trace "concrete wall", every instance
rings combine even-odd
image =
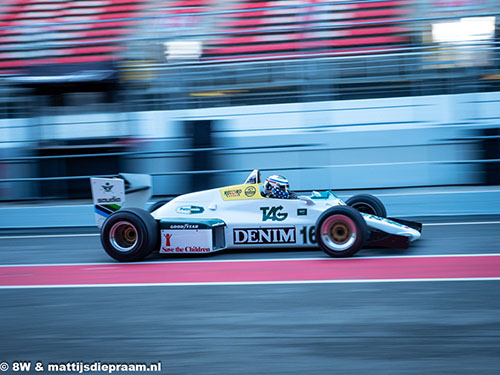
[[[228,171],[218,176],[218,184],[229,184],[242,181],[249,170],[256,168],[265,170],[267,174],[280,172],[288,177],[295,189],[301,190],[326,188],[347,189],[474,184],[483,183],[482,164],[475,161],[482,158],[480,141],[475,138],[483,128],[499,127],[500,111],[500,93],[477,93],[473,94],[409,97],[310,103],[304,103],[171,111],[159,121],[155,120],[149,125],[149,132],[161,134],[165,127],[185,121],[208,119],[215,121],[214,144],[222,149],[216,153],[215,168]],[[160,183],[156,187],[155,194],[172,194],[171,188]],[[158,128],[153,130],[155,121]]]
[[[33,139],[59,139],[91,137],[136,137],[142,140],[135,150],[149,154],[127,156],[124,172],[148,173],[154,175],[154,195],[176,195],[190,190],[191,176],[181,174],[191,169],[191,141],[185,127],[186,121],[211,120],[213,133],[213,168],[223,172],[217,173],[213,184],[220,185],[240,183],[253,168],[262,169],[264,174],[280,173],[287,176],[296,190],[322,189],[352,189],[477,184],[484,183],[483,163],[477,161],[483,157],[481,140],[477,137],[485,128],[500,128],[500,92],[451,95],[427,96],[234,107],[125,113],[98,115],[94,114],[18,120],[14,123],[4,121],[0,124],[2,156],[15,155],[15,149],[21,149]],[[8,172],[10,167],[4,163],[3,170]],[[4,172],[2,179],[11,175]]]

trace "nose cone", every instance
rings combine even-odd
[[[412,228],[408,228],[407,232],[409,233],[404,235],[408,235],[410,237],[410,241],[414,241],[420,238],[421,237],[421,233],[418,231]]]

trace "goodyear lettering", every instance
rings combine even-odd
[[[199,229],[199,225],[197,224],[180,224],[176,225],[174,224],[169,226],[170,229]]]
[[[247,228],[235,229],[233,230],[234,244],[269,244],[292,243],[296,243],[296,232],[294,227],[287,228]]]
[[[283,206],[279,205],[281,206],[275,207],[261,207],[260,209],[263,213],[262,221],[268,221],[266,220],[277,221],[283,221],[288,217],[288,213],[282,212],[280,211],[283,210]]]

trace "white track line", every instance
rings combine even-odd
[[[391,259],[414,258],[437,258],[460,257],[481,257],[500,256],[500,253],[481,253],[477,254],[440,254],[418,255],[411,255],[371,256],[360,256],[344,258],[333,258],[326,255],[321,257],[293,258],[273,258],[237,259],[210,259],[174,260],[165,258],[154,261],[129,262],[125,263],[116,262],[76,263],[58,263],[36,264],[16,264],[0,265],[0,268],[17,267],[38,267],[61,266],[127,266],[153,264],[161,264],[201,263],[217,263],[240,262],[264,262],[287,261],[308,261],[312,260],[317,261],[321,260],[332,261],[358,261],[374,259],[376,260]]]
[[[276,285],[299,284],[335,284],[339,283],[343,284],[348,283],[393,283],[422,282],[465,281],[499,281],[500,277],[482,277],[477,278],[449,278],[399,279],[378,279],[336,280],[305,280],[277,281],[263,281],[241,282],[204,282],[182,283],[141,283],[119,284],[103,284],[59,285],[35,285],[13,286],[0,286],[0,289],[25,289],[56,288],[89,288],[112,287],[139,287],[162,286],[231,286],[254,285]]]
[[[424,226],[449,226],[468,225],[489,225],[500,224],[500,221],[478,221],[476,222],[458,222],[438,223],[426,223],[422,225]]]

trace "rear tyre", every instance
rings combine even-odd
[[[316,235],[317,243],[324,252],[333,257],[348,257],[353,255],[363,247],[369,236],[367,225],[359,212],[352,207],[344,206],[339,206],[331,208],[323,213],[319,218],[316,224]]]
[[[138,208],[131,208],[118,211],[108,217],[103,224],[101,231],[101,242],[104,249],[111,257],[119,261],[129,262],[141,260],[150,254],[157,247],[159,239],[159,233],[158,224],[154,218],[146,211]]]
[[[360,194],[349,198],[346,202],[347,205],[354,208],[360,212],[377,216],[382,217],[387,217],[386,209],[384,205],[381,200],[374,196],[369,194]]]

